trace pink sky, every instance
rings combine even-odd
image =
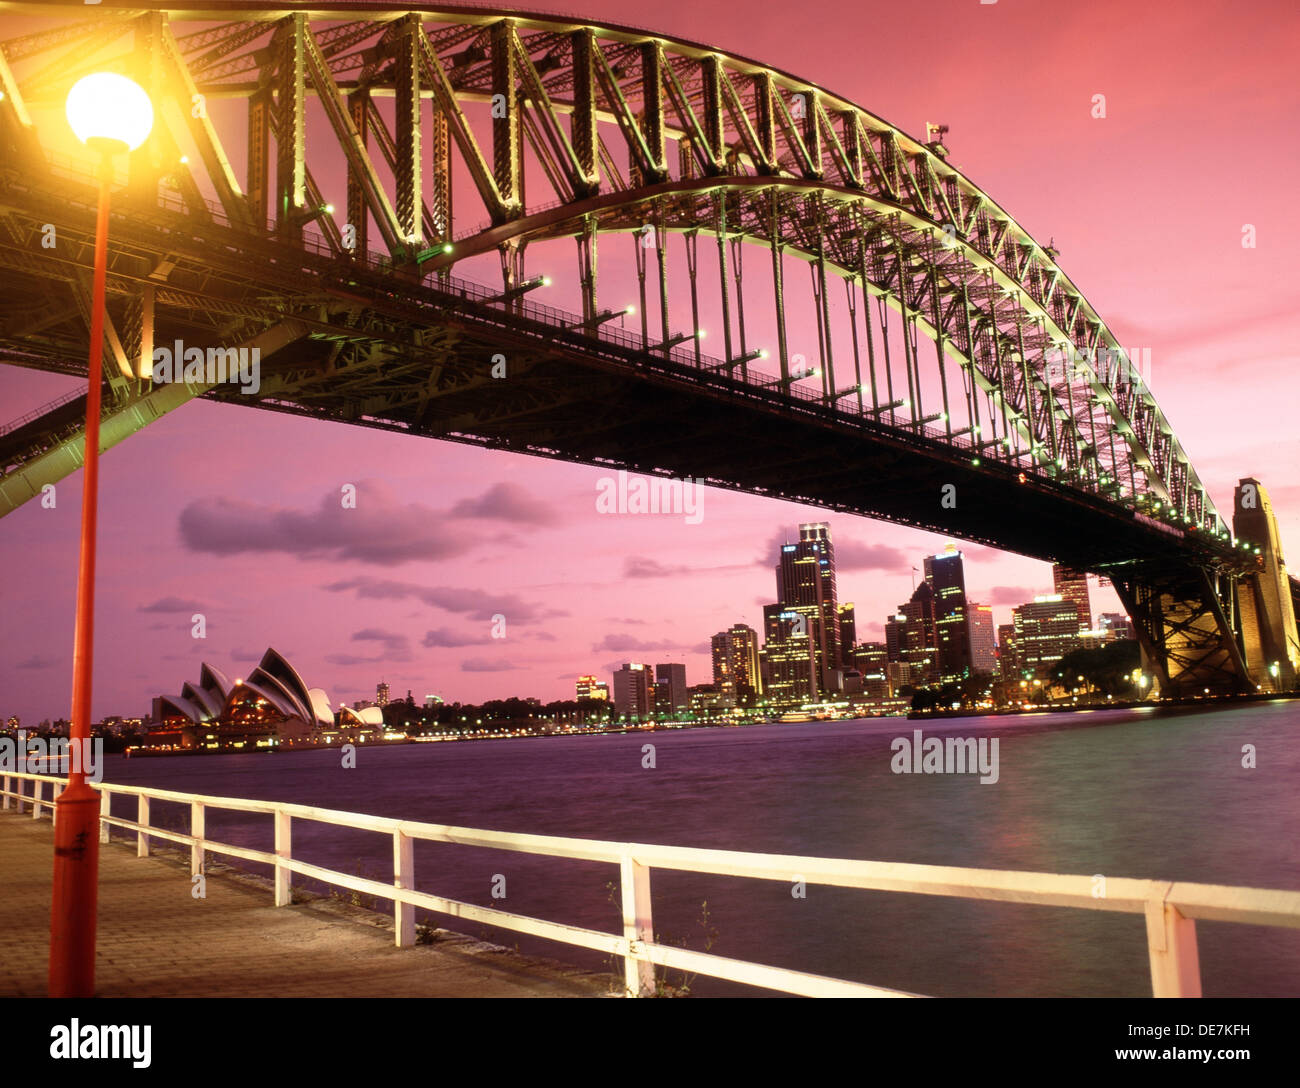
[[[829,520],[840,556],[840,598],[858,604],[859,638],[878,638],[883,617],[911,593],[911,567],[946,541],[930,534],[754,497],[706,491],[699,525],[674,516],[607,516],[595,512],[596,481],[608,472],[208,403],[194,403],[107,453],[102,464],[94,716],[143,713],[153,694],[177,692],[206,659],[238,677],[272,644],[337,701],[373,696],[375,682],[468,702],[512,694],[571,698],[576,674],[607,674],[623,660],[684,660],[689,683],[708,681],[708,636],[738,620],[757,627],[774,590],[775,541],[807,520]],[[1088,2],[1068,5],[944,0],[897,5],[751,3],[738,7],[664,0],[651,12],[637,4],[572,0],[564,5],[594,19],[642,25],[765,61],[853,100],[916,136],[928,120],[948,123],[951,160],[1042,242],[1054,237],[1062,266],[1127,347],[1151,350],[1151,386],[1221,510],[1229,510],[1236,479],[1256,474],[1272,492],[1287,549],[1300,549],[1300,484],[1296,484],[1297,318],[1291,255],[1298,232],[1295,56],[1300,20],[1290,4]],[[0,715],[33,720],[67,715],[81,486],[79,474],[60,483],[56,510],[31,503],[0,521]],[[1011,606],[1051,587],[1046,564],[967,546],[967,590],[1006,623]],[[0,367],[0,420],[14,417],[74,386],[70,379]],[[337,496],[345,483],[358,487],[358,509],[341,511]],[[190,638],[192,612],[207,616],[207,639]],[[491,615],[506,616],[507,638],[490,638]],[[1106,95],[1107,118],[1091,118],[1092,95]],[[1257,248],[1241,247],[1243,224],[1256,226]],[[1094,611],[1115,601],[1094,594]]]

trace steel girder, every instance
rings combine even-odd
[[[61,416],[66,415],[68,408],[82,408],[81,417],[33,457],[27,457],[0,478],[0,517],[44,492],[44,488],[70,475],[85,463],[84,395],[67,403]],[[209,385],[178,382],[140,391],[114,401],[106,401],[100,429],[100,452],[109,449],[167,413],[211,389]],[[242,346],[257,349],[266,357],[305,335],[307,329],[291,319],[245,340]]]

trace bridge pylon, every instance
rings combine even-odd
[[[1171,698],[1242,693],[1254,689],[1236,626],[1236,584],[1232,573],[1190,563],[1169,566],[1130,577],[1112,576],[1112,582],[1132,621],[1142,651],[1144,671],[1149,670],[1160,695]]]
[[[1237,597],[1242,644],[1252,684],[1269,692],[1295,689],[1300,671],[1300,634],[1297,627],[1292,588],[1282,552],[1277,524],[1268,494],[1258,480],[1248,477],[1240,480],[1234,495],[1234,533],[1239,540],[1249,545],[1254,553],[1255,568],[1241,577]]]

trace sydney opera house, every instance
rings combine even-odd
[[[186,682],[179,695],[154,697],[149,747],[171,750],[237,750],[317,747],[352,741],[378,740],[385,734],[381,709],[371,706],[357,711],[343,706],[337,720],[325,690],[308,687],[290,663],[273,648],[268,648],[255,669],[246,677],[231,682],[220,670],[204,662],[197,684]]]

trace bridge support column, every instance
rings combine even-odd
[[[1238,598],[1240,624],[1250,678],[1255,686],[1271,691],[1291,690],[1296,687],[1300,668],[1300,633],[1297,628],[1292,589],[1282,553],[1280,538],[1268,494],[1257,480],[1245,477],[1237,486],[1234,504],[1234,534],[1250,547],[1256,568],[1248,573],[1240,582]]]
[[[1167,569],[1141,577],[1123,578],[1112,576],[1112,582],[1134,624],[1144,657],[1144,667],[1148,661],[1162,695],[1175,698],[1208,694],[1227,694],[1252,690],[1246,663],[1230,619],[1234,614],[1235,585],[1228,576],[1195,567]]]

